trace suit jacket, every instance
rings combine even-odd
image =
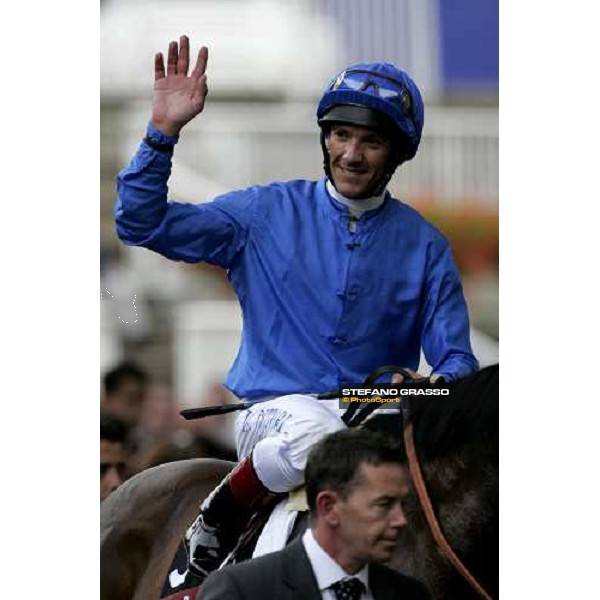
[[[282,550],[211,573],[200,587],[196,600],[322,600],[310,562],[300,538]],[[369,584],[374,600],[430,600],[429,593],[423,584],[414,578],[403,575],[383,565],[372,563],[369,569]]]

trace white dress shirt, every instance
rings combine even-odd
[[[374,600],[368,583],[369,565],[365,565],[359,572],[353,575],[346,573],[338,563],[319,545],[314,536],[310,527],[301,538],[313,570],[321,596],[322,600],[337,600],[334,592],[331,588],[332,585],[343,579],[355,577],[361,580],[365,587],[367,594],[363,593],[360,600]]]

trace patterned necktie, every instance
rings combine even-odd
[[[335,593],[337,600],[359,600],[363,592],[366,591],[363,583],[357,578],[349,578],[351,579],[340,580],[331,586]]]

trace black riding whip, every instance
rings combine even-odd
[[[249,408],[251,404],[243,403],[238,403],[236,404],[225,404],[221,405],[197,408],[183,409],[179,414],[187,420],[200,419],[206,417],[225,414]]]
[[[192,420],[244,410],[250,407],[251,403],[242,403],[228,404],[197,408],[184,409],[179,413],[185,420]],[[371,385],[382,375],[388,373],[401,373],[405,378],[410,379],[411,375],[404,369],[391,365],[387,365],[378,368],[368,375],[362,384]],[[331,390],[333,391],[321,393],[316,398],[320,400],[333,399],[339,397],[339,390]],[[348,424],[360,406],[354,404],[349,407],[344,416],[344,421]],[[364,411],[365,406],[361,412],[365,416],[372,411]],[[359,420],[364,420],[364,417]]]

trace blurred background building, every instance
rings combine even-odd
[[[241,322],[239,308],[222,270],[208,266],[173,263],[147,250],[124,247],[116,238],[112,216],[117,172],[130,160],[142,137],[150,114],[154,54],[184,33],[190,37],[194,57],[201,43],[209,47],[209,97],[204,113],[186,128],[175,154],[169,197],[184,201],[203,202],[222,192],[252,184],[296,178],[314,179],[323,176],[318,127],[314,116],[317,100],[330,78],[349,63],[376,60],[393,62],[411,74],[423,91],[426,107],[424,138],[416,159],[398,169],[390,187],[393,194],[419,209],[450,238],[462,273],[474,331],[475,350],[484,365],[498,360],[498,0],[104,0],[101,4],[101,342],[102,372],[123,360],[134,360],[150,373],[153,381],[169,386],[180,405],[199,405],[224,400],[217,386],[235,355]]]

